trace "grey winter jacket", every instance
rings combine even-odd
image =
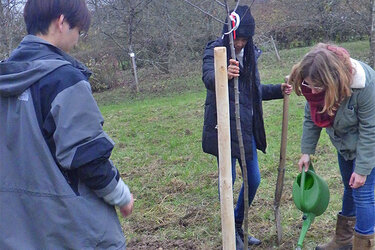
[[[341,103],[334,120],[333,126],[326,129],[331,141],[341,155],[347,160],[351,160],[356,159],[355,173],[363,175],[369,175],[375,166],[375,75],[375,71],[367,65],[361,62],[352,59],[352,63],[356,73],[355,73],[352,85],[352,95]],[[301,152],[304,154],[314,154],[320,136],[321,128],[315,125],[311,118],[309,103],[306,103],[305,110],[305,117],[303,127],[303,134],[301,142]]]
[[[113,205],[122,206],[130,202],[130,191],[121,179],[118,171],[109,159],[114,143],[103,130],[103,119],[92,95],[88,79],[90,72],[80,63],[59,49],[35,36],[27,35],[6,62],[0,63],[0,230],[0,249],[125,249],[125,239]]]

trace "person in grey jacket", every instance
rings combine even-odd
[[[133,205],[133,197],[113,163],[109,160],[114,143],[103,130],[103,118],[93,97],[88,79],[91,73],[85,66],[67,54],[77,43],[81,33],[88,31],[90,23],[89,11],[84,0],[28,0],[24,8],[24,17],[28,34],[6,60],[0,63],[0,234],[0,249],[125,249],[125,239],[114,206],[118,206],[122,215],[126,217],[132,213]]]
[[[320,43],[315,47],[297,64],[293,68],[289,80],[298,95],[304,95],[307,101],[305,108],[305,118],[303,124],[303,133],[301,143],[301,149],[302,155],[298,163],[300,171],[309,169],[310,154],[315,154],[315,149],[320,136],[321,129],[325,128],[338,153],[338,162],[344,186],[344,191],[342,205],[342,210],[338,215],[335,235],[329,243],[317,246],[317,249],[350,249],[359,250],[374,249],[375,205],[374,193],[375,179],[375,71],[369,66],[362,62],[352,59],[347,51],[343,48],[333,45]]]

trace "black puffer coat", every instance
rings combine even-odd
[[[262,100],[280,99],[283,98],[280,84],[274,85],[264,85],[260,83],[259,73],[257,67],[255,67],[255,84],[251,84],[251,78],[249,72],[252,70],[240,67],[239,87],[240,95],[240,109],[241,125],[245,150],[245,155],[247,160],[252,159],[251,143],[253,135],[255,139],[257,148],[265,153],[266,147],[266,138],[263,119]],[[218,149],[217,118],[215,88],[214,55],[214,48],[220,46],[227,46],[228,62],[229,66],[230,53],[228,53],[228,44],[224,44],[224,40],[220,38],[216,40],[208,43],[204,52],[203,63],[203,75],[202,79],[206,87],[207,91],[205,106],[204,123],[202,139],[202,143],[203,151],[213,155],[218,156]],[[240,153],[236,128],[235,115],[234,79],[229,82],[230,127],[231,133],[231,143],[232,157],[240,158]],[[255,63],[261,53],[252,43],[248,43],[245,48],[244,55],[244,62],[249,54],[249,49],[253,49],[255,54]],[[248,68],[252,65],[244,63]]]

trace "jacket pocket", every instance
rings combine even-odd
[[[354,106],[348,106],[343,109],[341,113],[337,113],[338,117],[336,117],[337,121],[335,128],[336,132],[339,134],[352,133],[357,130],[358,126],[358,119],[356,110]]]

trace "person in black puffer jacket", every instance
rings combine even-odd
[[[225,46],[227,51],[229,90],[230,121],[232,165],[232,182],[234,183],[236,176],[235,167],[237,159],[242,171],[239,146],[236,128],[235,111],[234,77],[238,77],[239,83],[239,91],[241,127],[242,131],[247,169],[248,178],[249,207],[253,200],[260,182],[260,174],[257,156],[257,148],[265,154],[266,146],[266,138],[263,119],[262,100],[282,99],[284,94],[290,94],[292,90],[292,86],[285,83],[274,85],[264,85],[260,83],[259,73],[257,67],[257,60],[262,52],[253,44],[253,38],[255,27],[255,21],[248,6],[239,6],[236,11],[240,18],[240,24],[235,33],[234,46],[237,60],[230,59],[231,55],[228,35],[224,35],[228,31],[226,23],[223,29],[223,37],[208,43],[204,51],[203,64],[203,75],[202,79],[207,89],[202,140],[203,151],[218,157],[217,111],[216,107],[215,84],[214,57],[214,47]],[[234,213],[235,213],[236,239],[237,249],[243,240],[243,232],[242,227],[244,215],[244,187],[242,186]],[[254,245],[259,245],[261,241],[249,235],[249,244]]]

